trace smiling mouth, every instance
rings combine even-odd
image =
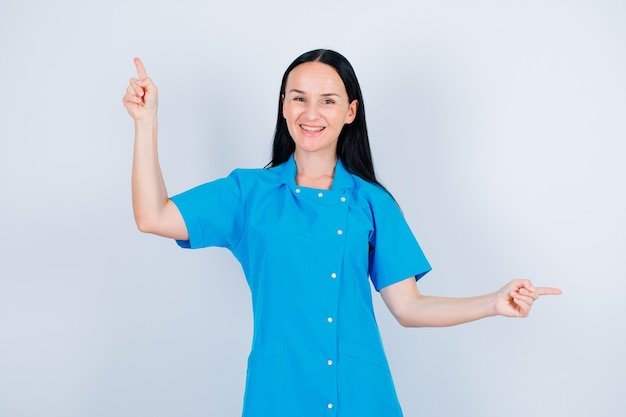
[[[304,130],[304,131],[316,133],[316,132],[320,132],[326,128],[324,127],[312,127],[310,126],[300,125],[300,128]]]

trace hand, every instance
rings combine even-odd
[[[538,299],[540,295],[559,295],[563,293],[559,288],[543,287],[534,287],[529,280],[513,280],[502,288],[496,294],[496,314],[511,317],[527,317],[534,301]]]
[[[157,112],[158,96],[156,87],[152,81],[147,75],[145,68],[139,58],[135,58],[134,62],[137,70],[138,78],[131,78],[130,83],[123,98],[124,105],[131,116],[136,121],[144,120],[148,118],[156,118]]]

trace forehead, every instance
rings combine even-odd
[[[319,62],[308,62],[296,66],[290,73],[287,79],[285,89],[287,93],[291,90],[295,89],[309,93],[317,93],[324,94],[331,93],[347,95],[343,81],[337,72],[332,66]]]

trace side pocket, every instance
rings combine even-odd
[[[257,361],[275,355],[282,353],[283,349],[283,345],[282,340],[277,340],[262,344],[252,349],[248,359],[248,368],[252,365]]]
[[[276,340],[255,347],[249,355],[243,411],[243,416],[247,417],[282,416],[283,392],[283,384],[282,380],[284,363],[283,358],[283,345],[282,340]]]
[[[389,366],[383,351],[378,352],[363,345],[348,341],[343,340],[340,341],[339,350],[340,354],[365,361],[377,366],[389,372]]]
[[[386,357],[381,347],[378,349],[361,345],[353,342],[342,340],[339,345],[340,359],[339,370],[339,389],[342,394],[341,410],[347,416],[374,417],[382,416],[389,417],[402,417],[402,412],[397,397]]]

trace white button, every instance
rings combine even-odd
[[[344,234],[343,233],[343,232],[340,228],[338,231],[337,229],[337,234],[340,235]]]
[[[321,198],[325,195],[321,192],[319,192],[318,195],[319,198]]]
[[[346,202],[346,198],[342,196],[340,199],[341,202]]]
[[[338,276],[337,275],[336,273],[332,273],[331,276],[332,279],[334,279]]]
[[[332,360],[328,360],[327,363],[330,367],[331,366],[333,365],[333,361]]]
[[[327,323],[332,323],[333,322],[333,318],[332,317],[328,317],[327,321],[329,322]]]
[[[300,193],[302,191],[298,188],[296,188],[295,191],[296,193]]]
[[[328,409],[331,409],[335,406],[331,403],[330,403],[327,405]]]

